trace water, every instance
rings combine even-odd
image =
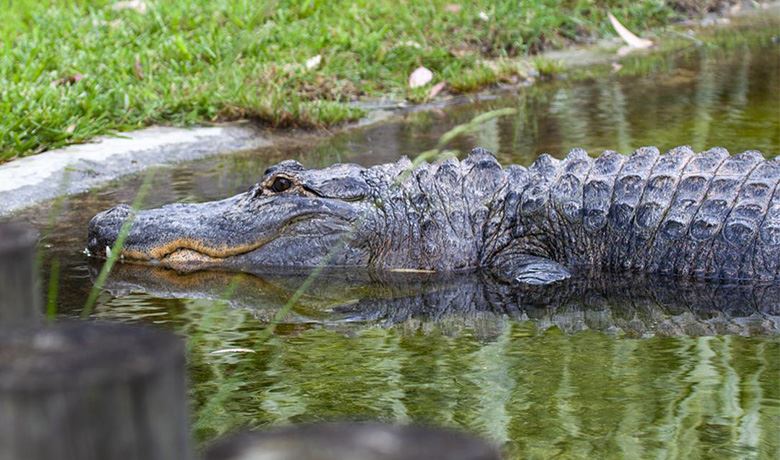
[[[159,325],[179,333],[187,340],[195,437],[203,443],[237,427],[258,427],[302,421],[363,418],[433,423],[473,431],[502,445],[510,458],[780,458],[780,311],[773,288],[679,286],[667,280],[607,280],[597,286],[576,286],[552,293],[521,293],[483,281],[478,275],[457,279],[405,276],[400,279],[379,279],[364,273],[327,273],[288,311],[283,307],[302,280],[300,276],[261,277],[215,273],[183,274],[119,266],[90,315],[98,318]],[[371,165],[430,149],[444,132],[479,113],[501,107],[516,107],[519,115],[489,122],[477,134],[459,137],[450,147],[467,150],[476,144],[494,149],[502,162],[530,163],[541,151],[560,156],[572,147],[583,147],[594,153],[607,149],[626,152],[643,145],[669,147],[686,143],[699,150],[718,145],[735,152],[757,148],[772,157],[780,152],[780,46],[767,43],[722,50],[698,49],[656,60],[642,76],[620,77],[608,73],[596,79],[542,84],[487,101],[430,112],[408,114],[397,120],[282,149],[218,157],[158,170],[146,207],[177,201],[206,201],[246,190],[272,162],[294,157],[312,168],[343,160]],[[44,269],[48,272],[56,258],[61,268],[56,307],[62,317],[81,315],[95,269],[82,254],[87,221],[93,214],[120,201],[131,202],[142,179],[134,176],[93,192],[20,214],[47,234]]]

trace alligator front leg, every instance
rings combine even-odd
[[[542,257],[526,255],[522,255],[511,259],[496,269],[501,277],[516,282],[532,285],[540,285],[549,284],[564,280],[571,277],[570,271],[562,265],[550,259]]]

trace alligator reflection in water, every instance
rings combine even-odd
[[[520,286],[503,283],[484,273],[441,276],[397,273],[379,274],[363,271],[331,270],[320,274],[310,290],[280,320],[285,323],[335,325],[359,322],[391,326],[408,322],[441,323],[479,329],[487,336],[505,321],[530,321],[542,330],[555,326],[568,333],[591,330],[635,336],[716,335],[725,334],[758,335],[775,334],[780,331],[780,284],[714,284],[683,282],[660,278],[606,275],[602,274],[575,278],[550,286]],[[106,286],[117,297],[132,292],[144,292],[158,298],[195,298],[226,299],[232,306],[250,310],[255,317],[265,322],[273,321],[308,274],[301,272],[278,274],[232,274],[217,272],[201,272],[178,274],[170,270],[125,264],[118,267]]]
[[[777,286],[667,286],[663,280],[611,279],[573,280],[556,288],[518,290],[478,275],[435,279],[398,273],[384,280],[363,272],[325,273],[279,323],[273,335],[261,333],[305,278],[305,274],[264,276],[202,272],[184,275],[120,263],[108,286],[117,297],[103,302],[97,316],[164,322],[188,338],[196,437],[204,441],[242,425],[263,426],[322,420],[363,418],[420,422],[459,427],[503,444],[509,458],[692,458],[705,451],[719,458],[776,458],[780,448],[777,432],[779,351]],[[694,337],[690,335],[716,333],[754,334]],[[229,294],[231,308],[217,300]],[[633,339],[625,336],[655,336]]]

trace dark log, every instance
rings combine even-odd
[[[5,325],[34,322],[42,317],[41,301],[35,263],[38,236],[37,232],[23,225],[14,223],[0,223],[0,325]]]
[[[191,460],[186,394],[184,350],[180,340],[170,333],[141,326],[90,322],[63,322],[48,326],[24,326],[0,330],[0,459],[30,460]]]
[[[242,433],[217,442],[206,451],[206,460],[234,460],[260,458],[267,460],[452,460],[498,460],[500,456],[496,448],[476,437],[448,429],[420,426],[402,426],[377,423],[355,423],[341,422],[297,425],[266,431]]]

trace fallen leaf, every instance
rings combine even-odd
[[[430,82],[433,77],[433,73],[428,69],[422,66],[420,66],[411,73],[408,81],[410,88],[416,88],[424,86]]]
[[[144,76],[144,75],[141,62],[139,57],[137,56],[136,55],[134,64],[133,69],[135,75],[139,80],[143,80]]]
[[[418,42],[411,40],[407,40],[405,41],[400,43],[400,46],[404,46],[419,49],[423,48],[422,47]]]
[[[444,6],[444,11],[446,12],[455,14],[460,12],[462,8],[461,5],[457,4],[448,4]]]
[[[70,86],[82,80],[85,77],[81,74],[77,73],[75,74],[66,76],[56,80],[52,81],[51,86],[59,86],[66,85]]]
[[[618,21],[616,17],[609,12],[607,12],[608,18],[616,32],[627,44],[631,48],[638,49],[647,48],[653,45],[652,41],[645,39],[639,37],[630,31]]]
[[[147,4],[142,0],[130,0],[126,1],[120,1],[113,4],[111,8],[116,11],[125,10],[133,10],[139,13],[144,14],[147,10]]]
[[[428,101],[433,99],[445,88],[446,84],[445,82],[440,82],[433,86],[430,90],[427,97]]]
[[[319,54],[305,61],[305,68],[308,70],[312,70],[318,68],[321,63],[323,57]]]

